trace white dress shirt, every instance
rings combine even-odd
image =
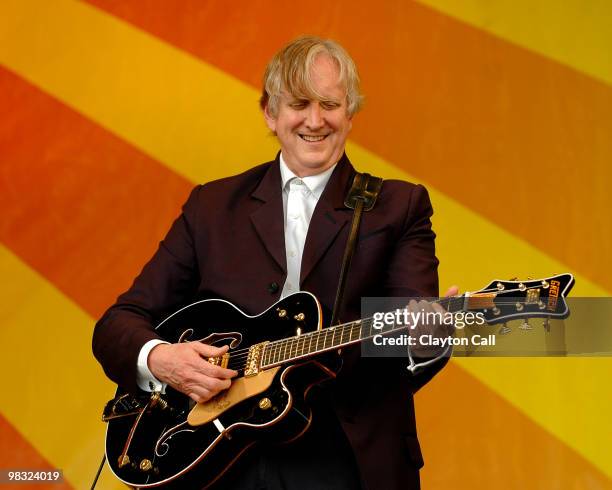
[[[319,174],[301,178],[294,174],[285,163],[281,153],[280,160],[280,166],[283,194],[284,222],[287,275],[281,294],[282,298],[299,290],[300,280],[300,273],[303,251],[310,221],[315,208],[334,169],[335,165]]]
[[[281,294],[281,298],[293,293],[299,291],[302,256],[309,225],[315,208],[333,172],[335,165],[319,174],[300,178],[288,168],[281,152],[280,159],[280,166],[283,202],[287,276]],[[149,340],[141,349],[137,361],[137,384],[143,391],[164,390],[165,384],[159,381],[151,372],[147,362],[149,353],[155,346],[167,342],[157,339]]]

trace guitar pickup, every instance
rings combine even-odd
[[[230,356],[229,352],[227,352],[220,357],[210,357],[206,360],[210,363],[216,366],[220,366],[224,368],[227,368],[229,362]]]

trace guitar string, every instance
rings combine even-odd
[[[294,348],[304,353],[303,344],[299,350],[299,346],[291,345],[296,343],[305,338],[317,336],[320,337],[315,344],[316,351],[319,350],[318,346],[321,342],[318,341],[324,336],[322,349],[325,349],[343,344],[344,333],[350,332],[351,338],[353,333],[352,331],[355,327],[364,326],[369,327],[366,322],[372,322],[372,317],[357,321],[351,322],[333,327],[328,327],[324,329],[305,333],[301,335],[269,342],[267,348],[274,348],[276,351],[289,348],[291,352]],[[250,348],[245,348],[232,352],[230,359],[238,360],[249,355]],[[533,303],[509,301],[495,302],[495,304],[500,306],[509,305],[537,305],[537,303]],[[381,332],[388,333],[410,327],[401,325],[401,327]],[[334,339],[340,331],[340,344],[335,344]],[[335,332],[331,334],[332,342],[328,345],[328,338],[331,332]],[[540,310],[543,315],[547,315],[546,311]],[[310,350],[311,346],[309,346],[309,354]],[[307,343],[307,340],[302,343]],[[537,311],[532,313],[539,313]]]
[[[333,327],[332,342],[328,343],[329,333],[332,329],[319,330],[312,332],[308,332],[298,337],[292,337],[271,342],[268,347],[272,349],[267,351],[268,365],[288,360],[310,354],[314,354],[337,347],[344,344],[343,340],[345,333],[349,333],[349,339],[353,338],[355,326],[359,328],[359,332],[355,339],[361,340],[372,335],[372,318],[368,318],[361,321],[354,322]],[[249,349],[243,349],[240,354],[234,354],[230,359],[228,366],[232,369],[238,368],[238,371],[244,370]],[[315,343],[315,349],[312,351],[312,339],[307,349],[305,349],[308,337],[318,337]],[[381,330],[381,333],[390,333],[394,331],[398,331],[410,327],[408,326],[403,326],[399,328],[392,328],[386,331]],[[498,302],[497,305],[516,305],[518,302]],[[340,344],[335,344],[334,339],[340,331]],[[367,336],[363,338],[363,327],[368,328]],[[541,310],[541,314],[545,316],[550,316],[550,313]],[[303,341],[301,347],[299,344],[300,339]],[[287,348],[290,352],[287,358]],[[536,311],[532,313],[540,313]],[[323,342],[319,341],[323,338]]]
[[[297,355],[299,346],[289,344],[297,344],[299,340],[317,335],[320,337],[325,336],[322,349],[318,349],[319,339],[315,344],[315,351],[310,351],[312,345],[309,345],[308,354],[315,353],[320,350],[325,350],[343,344],[342,340],[348,328],[350,331],[351,338],[355,326],[361,327],[368,321],[372,321],[371,317],[359,321],[343,324],[312,332],[308,332],[302,335],[270,342],[270,347],[275,350],[270,352],[269,357],[274,358],[281,349],[289,347],[290,357],[294,346]],[[482,290],[471,294],[481,294],[489,291],[506,295],[513,292],[523,292],[527,290],[538,289],[542,287],[539,285],[507,290],[502,290],[497,289]],[[250,348],[245,348],[232,352],[229,363],[236,364],[237,361],[241,361],[249,355]],[[430,302],[430,304],[447,302],[449,307],[453,303],[463,303],[467,296],[463,295],[458,297],[444,298]],[[494,305],[538,304],[516,301],[497,301]],[[327,347],[327,337],[333,328],[332,343]],[[334,339],[338,331],[340,331],[340,344],[334,344]],[[401,330],[401,327],[384,332],[388,333],[395,330]],[[304,354],[305,340],[301,350],[303,356]],[[468,298],[473,298],[478,299],[478,296],[471,296]],[[358,338],[361,339],[361,331]],[[546,314],[543,310],[541,314]]]

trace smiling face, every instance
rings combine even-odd
[[[313,88],[318,97],[302,98],[282,91],[275,116],[271,113],[268,105],[263,109],[267,125],[278,136],[283,157],[287,165],[296,175],[303,177],[320,173],[334,165],[342,156],[348,134],[352,126],[351,117],[348,115],[345,84],[341,82],[339,69],[335,61],[326,54],[318,54],[313,63],[310,72],[310,80]]]

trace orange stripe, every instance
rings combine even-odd
[[[612,228],[600,225],[606,221],[602,213],[612,205],[612,196],[604,187],[612,178],[612,171],[607,164],[612,152],[612,89],[607,86],[548,59],[518,47],[413,2],[379,3],[375,8],[365,0],[336,2],[333,9],[324,1],[310,2],[297,16],[291,4],[266,5],[265,9],[255,2],[241,2],[240,8],[228,9],[226,2],[207,2],[205,6],[197,0],[171,2],[151,0],[145,8],[118,0],[90,0],[90,2],[152,33],[257,87],[267,59],[284,42],[306,31],[336,38],[348,47],[360,67],[369,104],[356,121],[352,136],[358,143],[426,181],[608,289],[612,289],[612,278],[606,272],[612,268]]]
[[[57,469],[52,467],[48,461],[31,445],[27,441],[1,414],[0,416],[0,467],[4,470],[16,469],[27,470],[53,471]],[[39,490],[47,485],[35,484],[19,484],[15,488],[30,490]],[[53,484],[51,487],[58,490],[67,490],[73,488],[65,481],[61,483]],[[10,485],[10,487],[15,487],[15,485]]]
[[[484,488],[537,490],[550,488],[563,489],[587,488],[612,489],[612,483],[609,478],[590,462],[558,439],[455,364],[451,363],[416,395],[419,435],[426,464],[422,473],[423,488],[441,488],[464,489]]]
[[[192,184],[118,138],[49,97],[6,70],[0,68],[0,105],[3,109],[3,116],[0,120],[0,153],[2,157],[2,173],[0,179],[0,193],[3,203],[0,224],[0,240],[33,268],[45,276],[93,317],[98,317],[129,284],[152,253],[187,196]]]

